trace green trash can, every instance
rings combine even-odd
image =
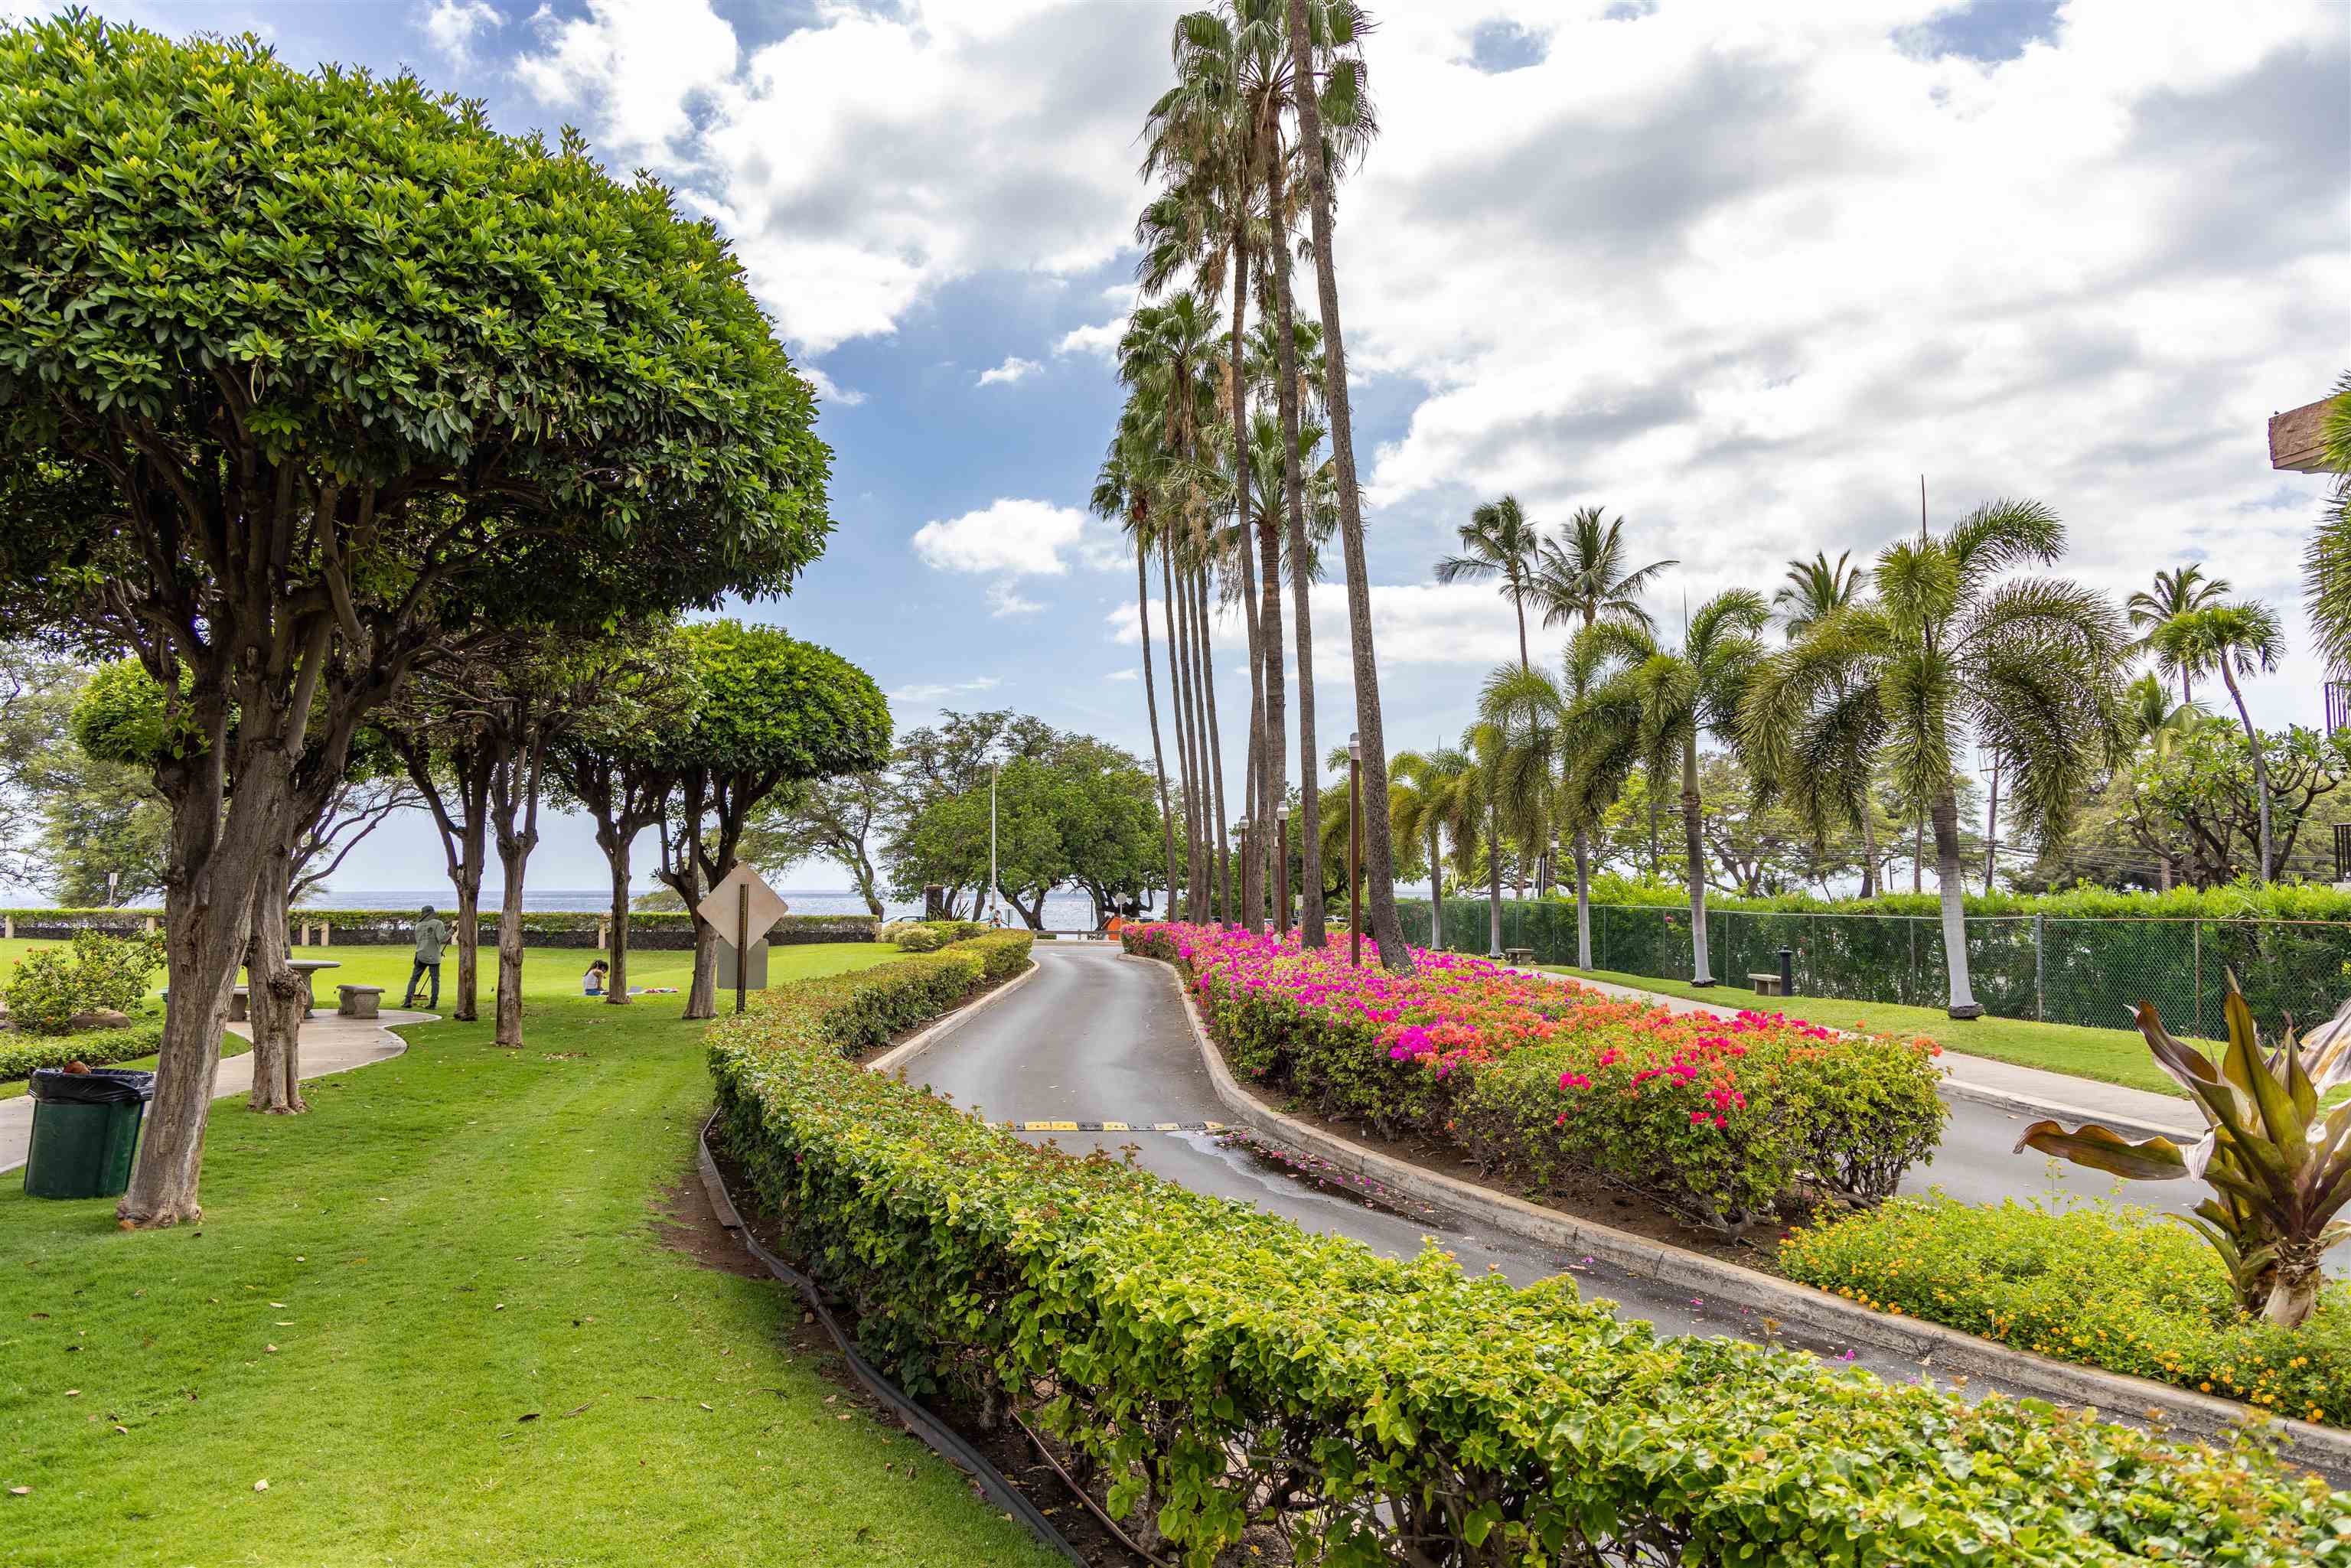
[[[45,1068],[33,1073],[28,1087],[35,1106],[23,1188],[29,1197],[71,1199],[118,1196],[127,1189],[146,1103],[153,1096],[153,1072],[134,1070],[99,1069],[76,1073]]]

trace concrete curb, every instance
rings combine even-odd
[[[867,1065],[868,1071],[887,1074],[898,1070],[903,1063],[959,1027],[975,1013],[1016,990],[1039,972],[1039,964],[1032,956],[1025,971],[952,1012]]]
[[[2250,1406],[2137,1377],[2048,1358],[1938,1324],[1877,1312],[1823,1291],[1564,1214],[1383,1155],[1277,1111],[1256,1098],[1232,1076],[1209,1038],[1179,970],[1161,959],[1137,958],[1162,967],[1177,994],[1217,1096],[1238,1120],[1289,1148],[1544,1247],[1598,1257],[1630,1273],[1761,1313],[1814,1336],[1861,1343],[1898,1354],[1941,1376],[1987,1376],[2055,1403],[2161,1418],[2171,1430],[2192,1437],[2219,1437],[2251,1425],[2277,1438],[2283,1458],[2340,1481],[2351,1479],[2351,1432],[2281,1417],[2266,1417]]]

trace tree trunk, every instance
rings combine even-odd
[[[1135,538],[1138,589],[1138,621],[1142,634],[1143,664],[1147,709],[1162,815],[1163,837],[1166,865],[1167,909],[1172,915],[1176,876],[1174,820],[1166,776],[1155,696],[1155,684],[1148,622],[1148,594],[1144,544],[1139,528]]]
[[[1877,895],[1877,852],[1874,818],[1875,800],[1865,788],[1860,822],[1863,848],[1863,862],[1861,898],[1871,899]]]
[[[1647,841],[1651,881],[1660,880],[1662,873],[1661,840],[1661,804],[1663,797],[1662,780],[1654,776],[1654,769],[1647,779]]]
[[[1228,829],[1228,815],[1225,795],[1225,773],[1221,758],[1221,727],[1216,695],[1207,570],[1204,566],[1195,572],[1194,603],[1198,631],[1213,791],[1204,791],[1213,808],[1215,821],[1212,839],[1217,869],[1213,890],[1218,900],[1218,918],[1228,925],[1237,918]]]
[[[2219,662],[2220,673],[2238,711],[2249,742],[2257,800],[2259,869],[2256,879],[2258,883],[2268,883],[2276,871],[2273,852],[2271,795],[2262,745],[2229,660],[2225,656]]]
[[[1924,837],[1927,819],[1923,812],[1917,820],[1914,830],[1913,876],[1913,894],[1917,894],[1923,891],[1923,862]]]
[[[1573,848],[1578,934],[1578,967],[1587,971],[1593,967],[1592,948],[1590,894],[1590,852],[1588,832],[1580,828],[1573,836]]]
[[[291,869],[282,850],[268,853],[255,897],[255,910],[247,950],[248,1025],[251,1031],[253,1081],[246,1108],[258,1113],[290,1114],[308,1110],[299,1091],[298,1039],[308,994],[304,977],[288,967],[287,928],[289,900],[285,874]]]
[[[1172,547],[1163,533],[1163,575],[1175,691],[1185,806],[1186,848],[1185,919],[1196,923],[1201,920],[1204,869],[1200,838],[1200,802],[1202,773],[1198,763],[1196,692],[1191,658],[1188,607],[1178,616],[1178,604],[1188,606],[1188,597],[1180,590],[1181,577],[1172,560]]]
[[[1981,1017],[1985,1009],[1972,996],[1966,941],[1963,882],[1956,795],[1948,782],[1934,801],[1930,814],[1936,840],[1942,931],[1945,942],[1949,981],[1949,1017],[1964,1019]]]
[[[600,823],[598,838],[606,853],[611,878],[610,946],[606,956],[610,965],[603,1000],[609,1005],[628,1005],[631,1001],[627,969],[630,946],[632,907],[630,893],[632,848],[628,835],[604,831]]]
[[[2266,1322],[2287,1330],[2302,1327],[2315,1311],[2324,1281],[2323,1259],[2317,1248],[2306,1242],[2287,1242],[2280,1245],[2278,1260],[2271,1267],[2269,1291],[2258,1309]]]
[[[1995,753],[1990,785],[1987,812],[1987,836],[1984,874],[1984,892],[1991,894],[1996,866],[1997,831],[1997,817],[1999,807],[2001,758]]]
[[[1502,955],[1502,825],[1500,816],[1489,805],[1486,810],[1486,957],[1499,959]]]
[[[1511,595],[1517,620],[1518,638],[1520,645],[1522,672],[1531,672],[1531,667],[1523,601],[1520,592],[1514,583]]]
[[[1324,354],[1331,448],[1337,483],[1339,524],[1349,597],[1349,614],[1364,799],[1372,803],[1364,812],[1364,872],[1371,922],[1384,967],[1407,973],[1413,967],[1395,902],[1392,832],[1385,806],[1389,783],[1373,631],[1341,312],[1335,276],[1332,180],[1322,129],[1304,0],[1288,0],[1292,90],[1308,170],[1310,210]]]
[[[1702,837],[1701,798],[1698,784],[1697,743],[1694,736],[1685,747],[1682,768],[1682,807],[1685,838],[1686,873],[1691,909],[1694,968],[1692,986],[1701,988],[1712,986],[1705,902],[1708,879]]]
[[[1234,488],[1238,554],[1242,564],[1245,606],[1250,624],[1251,705],[1250,791],[1262,800],[1264,743],[1264,650],[1249,528],[1251,496],[1245,342],[1249,252],[1246,225],[1236,225],[1232,236],[1234,294],[1230,359],[1234,444]],[[1259,819],[1270,808],[1249,810],[1250,835],[1242,845],[1241,921],[1251,933],[1261,931],[1270,866],[1256,846],[1268,838]]]
[[[492,788],[496,842],[504,883],[497,940],[498,967],[495,1006],[496,1045],[517,1049],[521,1044],[524,894],[528,861],[538,839],[537,821],[544,747],[541,730],[545,717],[526,702],[520,706],[514,721],[521,736],[507,748],[505,758],[494,772]]]
[[[1284,498],[1289,570],[1295,629],[1301,769],[1301,883],[1298,928],[1302,949],[1319,949],[1326,946],[1321,860],[1319,785],[1311,631],[1306,564],[1310,558],[1304,515],[1302,470],[1298,450],[1301,413],[1290,247],[1286,244],[1278,246],[1272,259],[1277,310],[1276,332],[1280,378],[1279,404],[1283,431]],[[1281,157],[1269,159],[1269,179],[1275,212],[1282,202]]]

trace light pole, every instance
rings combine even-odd
[[[1351,962],[1359,967],[1361,962],[1361,906],[1359,870],[1361,852],[1362,819],[1361,784],[1361,750],[1359,734],[1352,732],[1349,738],[1350,776],[1349,780],[1349,875]]]
[[[987,894],[987,914],[992,918],[994,913],[998,878],[998,831],[997,803],[998,763],[991,759],[990,791],[990,858]]]
[[[1235,821],[1232,826],[1232,831],[1245,867],[1250,863],[1249,837],[1252,823],[1245,818]],[[1253,936],[1261,933],[1261,910],[1249,905],[1244,897],[1239,925]]]
[[[1290,927],[1289,888],[1289,810],[1286,804],[1277,810],[1278,836],[1278,877],[1275,896],[1275,915],[1278,935],[1287,936]]]

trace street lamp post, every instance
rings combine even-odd
[[[1351,962],[1360,967],[1362,951],[1361,930],[1360,862],[1362,836],[1361,749],[1359,734],[1351,733],[1349,740],[1350,774],[1349,779],[1350,825],[1349,841],[1349,874]]]
[[[989,916],[993,915],[998,880],[998,841],[997,790],[998,764],[992,761],[990,783],[990,860],[987,895],[987,906]]]
[[[1289,810],[1286,804],[1277,810],[1278,836],[1278,877],[1275,896],[1275,916],[1278,934],[1286,936],[1290,928],[1289,883]]]
[[[1249,839],[1252,823],[1246,818],[1234,821],[1232,831],[1244,867],[1251,863]],[[1261,934],[1261,909],[1250,905],[1244,897],[1242,904],[1240,925],[1251,935]]]

